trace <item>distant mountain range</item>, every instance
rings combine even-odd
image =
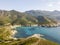
[[[60,11],[54,10],[56,11],[45,11],[37,10],[33,10],[22,12],[21,12],[14,10],[7,11],[5,10],[0,10],[0,21],[1,23],[4,18],[5,22],[4,23],[8,22],[7,21],[6,19],[9,18],[10,19],[10,23],[15,24],[19,24],[26,25],[30,23],[33,24],[38,24],[36,23],[40,24],[44,24],[57,23],[57,20],[60,20]],[[6,18],[6,17],[7,17],[8,18]],[[2,19],[2,20],[1,21],[1,19]]]
[[[35,10],[32,10],[24,12],[32,15],[35,16],[47,16],[45,15],[50,16],[60,16],[60,11],[54,10],[56,11],[47,11]]]
[[[24,23],[28,23],[30,20],[32,23],[36,21],[34,20],[37,20],[35,17],[25,13],[16,11],[14,10],[7,11],[5,10],[0,10],[0,22],[3,21],[1,19],[4,19],[6,22],[5,18],[6,19],[5,17],[8,17],[10,19],[10,23],[15,24],[20,24],[20,23],[24,25],[26,24]]]
[[[59,21],[60,21],[60,11],[56,10],[52,11],[48,11],[36,10],[31,10],[24,12],[26,13],[36,17],[41,16],[45,16],[54,20]]]

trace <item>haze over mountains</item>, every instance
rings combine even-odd
[[[36,10],[29,10],[31,11],[27,11],[25,12],[34,16],[43,16],[47,15],[48,17],[48,15],[53,16],[60,16],[60,11],[56,10],[52,11],[48,11]]]
[[[5,24],[11,23],[11,25],[17,25],[17,24],[20,25],[20,24],[25,26],[28,26],[28,24],[30,24],[33,25],[34,24],[35,25],[35,24],[40,24],[40,25],[43,25],[44,24],[44,25],[47,25],[48,24],[48,25],[53,25],[53,24],[56,24],[56,22],[55,19],[52,19],[53,17],[50,16],[51,15],[47,16],[47,14],[49,14],[49,11],[46,11],[44,12],[44,11],[41,11],[39,12],[39,11],[37,11],[35,12],[35,11],[32,12],[32,11],[27,11],[27,12],[20,12],[15,10],[10,10],[10,11],[7,11],[7,10],[0,10],[0,26],[2,26],[2,25],[5,26]],[[2,43],[2,42],[0,43],[1,45],[5,45],[6,44],[6,45],[30,45],[31,44],[31,45],[44,45],[44,44],[47,44],[47,45],[49,44],[49,45],[58,45],[57,43],[54,42],[51,42],[52,41],[46,40],[47,39],[37,38],[38,37],[37,35],[33,35],[34,36],[28,37],[27,39],[26,38],[21,40],[21,39],[19,40],[19,39],[15,40],[12,39],[12,40],[5,41]],[[10,27],[9,26],[10,26],[10,25],[7,25],[7,27],[1,27],[1,29],[0,29],[0,33],[1,31],[5,33],[1,33],[2,35],[0,35],[0,37],[1,39],[7,39],[6,36],[8,37],[7,35],[9,35],[13,33],[10,33]],[[8,30],[8,32],[6,32]],[[22,33],[24,33],[23,31]],[[8,41],[10,41],[9,43]],[[7,28],[7,29],[4,28]],[[33,30],[34,30],[34,27]],[[28,12],[29,12],[29,13]],[[51,17],[51,18],[50,18]],[[9,28],[8,27],[9,27]],[[3,30],[4,30],[4,31]],[[6,30],[6,31],[5,31]],[[29,31],[28,31],[29,32]],[[5,35],[4,34],[5,34]],[[19,34],[20,35],[20,34]],[[7,43],[6,43],[7,42]]]
[[[56,10],[52,11],[48,11],[36,10],[32,10],[24,12],[33,16],[37,16],[35,17],[40,16],[44,16],[48,17],[52,19],[55,19],[56,21],[60,21],[60,11]]]
[[[56,23],[57,20],[60,20],[60,11],[57,11],[55,10],[55,11],[41,11],[41,10],[30,10],[30,11],[20,12],[15,10],[6,11],[6,10],[0,10],[0,22],[3,22],[5,20],[5,22],[4,23],[9,22],[9,23],[12,23],[12,24],[22,24],[23,25],[29,24],[30,22],[31,24],[36,24],[36,23],[39,23],[39,24],[50,24],[50,23]],[[7,19],[9,19],[8,22]],[[1,20],[1,19],[3,19]],[[3,21],[2,21],[3,20]]]

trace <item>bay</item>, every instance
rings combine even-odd
[[[59,43],[60,43],[60,27],[50,27],[52,28],[44,27],[17,27],[16,29],[18,33],[15,34],[15,37],[18,38],[25,38],[33,35],[34,34],[40,34],[45,35],[41,37],[43,38],[47,38],[46,39]]]

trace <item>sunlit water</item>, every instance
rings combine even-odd
[[[15,34],[15,37],[20,38],[24,38],[30,36],[34,34],[40,34],[44,35],[43,38],[47,38],[46,39],[54,41],[60,43],[60,27],[54,27],[50,28],[44,27],[18,27],[15,29],[19,32]]]

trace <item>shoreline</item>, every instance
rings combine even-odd
[[[17,27],[21,27],[21,25],[14,25],[12,26],[13,25],[10,26],[12,29]]]

